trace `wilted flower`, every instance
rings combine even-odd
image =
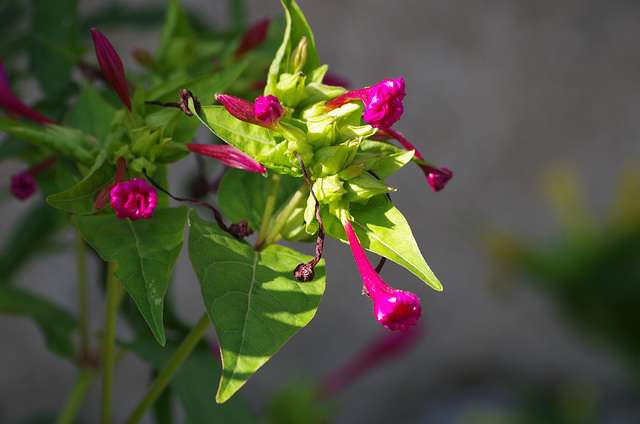
[[[1,60],[0,63],[0,106],[4,108],[9,112],[13,113],[42,124],[56,124],[52,120],[27,106],[15,96],[10,87],[8,76]]]
[[[157,194],[156,189],[148,185],[145,179],[135,178],[133,180],[117,183],[111,191],[111,206],[115,209],[118,219],[130,218],[132,220],[137,220],[142,218],[147,219],[151,218],[154,210],[157,204]]]
[[[226,165],[231,167],[258,173],[266,175],[267,171],[265,167],[233,146],[229,145],[210,145],[190,143],[186,143],[185,145],[190,151],[220,160],[222,162]]]
[[[421,315],[421,308],[418,297],[411,293],[394,289],[387,285],[380,277],[368,260],[353,229],[351,223],[347,220],[343,220],[343,225],[347,235],[356,263],[361,274],[365,289],[367,293],[373,301],[374,315],[382,325],[390,330],[401,330],[406,331],[411,326],[416,324]]]
[[[376,128],[390,128],[393,124],[399,120],[404,110],[402,102],[405,96],[405,83],[403,78],[394,79],[386,79],[375,85],[367,88],[350,91],[334,99],[325,105],[325,110],[328,111],[338,108],[347,103],[357,100],[362,100],[364,104],[365,110],[363,116],[364,121]]]
[[[94,42],[96,55],[101,69],[106,79],[113,87],[116,91],[122,102],[131,111],[131,101],[127,85],[122,62],[119,56],[107,38],[94,27],[91,31]]]

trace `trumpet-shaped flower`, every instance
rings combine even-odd
[[[111,206],[115,209],[117,218],[120,219],[130,218],[132,220],[137,220],[142,218],[147,219],[151,218],[154,210],[158,203],[156,189],[148,185],[145,179],[135,178],[133,180],[118,183],[111,189]]]
[[[94,42],[96,55],[101,69],[106,79],[113,87],[116,91],[122,102],[131,111],[131,101],[127,85],[122,62],[119,56],[107,38],[94,27],[91,31]]]
[[[22,101],[15,96],[10,87],[8,76],[1,60],[0,62],[0,106],[7,110],[8,112],[16,114],[41,124],[55,124],[55,122],[24,104]]]
[[[226,165],[231,167],[258,173],[266,175],[267,171],[265,167],[233,146],[229,145],[210,145],[190,143],[186,143],[185,146],[192,152],[200,154],[217,159],[224,163]]]
[[[414,294],[394,289],[386,284],[380,277],[368,260],[362,248],[350,222],[346,219],[342,222],[357,265],[362,277],[365,289],[373,302],[374,316],[383,326],[390,330],[400,330],[407,331],[410,326],[416,325],[421,315],[421,308],[418,297]]]
[[[375,128],[390,128],[393,124],[399,120],[404,110],[402,102],[406,94],[404,78],[396,79],[386,79],[375,85],[367,88],[350,91],[334,99],[325,105],[325,110],[330,111],[342,106],[347,103],[358,100],[363,101],[365,110],[363,114],[363,120]]]

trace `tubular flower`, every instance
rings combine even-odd
[[[27,106],[15,96],[10,87],[8,76],[1,60],[0,62],[0,107],[5,108],[8,112],[16,114],[41,124],[55,124],[55,122],[43,115]]]
[[[363,117],[364,121],[376,128],[390,128],[393,124],[399,120],[404,110],[402,102],[405,96],[405,82],[403,78],[394,79],[386,79],[375,85],[367,88],[350,91],[334,99],[325,105],[325,109],[327,112],[342,106],[347,103],[357,100],[362,100],[364,104],[365,110]]]
[[[266,123],[270,123],[275,124],[284,114],[284,110],[279,101],[278,98],[272,95],[260,96],[255,100],[255,114],[256,118]]]
[[[156,189],[148,185],[145,179],[135,178],[130,181],[121,182],[115,185],[111,191],[111,206],[115,209],[118,219],[130,218],[132,220],[137,220],[142,218],[147,219],[151,218],[154,210],[157,204],[157,194]]]
[[[255,104],[243,99],[224,94],[217,94],[216,98],[225,108],[231,115],[240,120],[249,123],[261,126],[270,129],[275,129],[278,119],[284,115],[284,110],[275,96],[269,95],[265,97],[261,96],[256,99]]]
[[[125,77],[123,65],[119,56],[107,38],[94,27],[91,31],[94,42],[96,55],[101,69],[107,81],[111,84],[116,91],[122,102],[131,111],[131,101]]]
[[[36,183],[34,177],[27,173],[20,173],[12,176],[11,181],[10,190],[13,196],[21,200],[24,200],[30,197],[35,193],[36,189]]]
[[[258,173],[266,175],[267,171],[265,167],[233,146],[229,145],[208,145],[202,144],[186,143],[185,146],[192,152],[200,154],[217,159],[224,163],[226,165],[231,167]]]
[[[361,274],[366,291],[373,301],[374,315],[383,326],[390,330],[400,330],[407,331],[410,326],[416,325],[421,315],[421,308],[418,297],[411,293],[393,289],[382,280],[368,260],[349,221],[345,219],[342,222],[348,238],[356,263]]]

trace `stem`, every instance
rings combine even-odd
[[[281,174],[273,173],[272,179],[267,199],[259,233],[258,238],[253,248],[258,251],[265,247],[265,239],[271,222],[271,218],[274,210],[276,197],[281,179]]]
[[[145,413],[153,404],[164,390],[171,379],[198,343],[210,325],[210,321],[206,312],[185,338],[173,355],[169,361],[158,375],[149,388],[146,394],[132,413],[125,422],[125,424],[134,424],[138,423]]]
[[[79,231],[76,231],[76,247],[78,290],[78,303],[80,319],[80,358],[86,358],[89,352],[89,324],[88,301],[87,281],[86,272],[86,252],[85,243]]]
[[[274,224],[268,231],[265,237],[264,244],[269,245],[274,243],[278,240],[280,231],[294,210],[302,199],[309,193],[309,185],[303,184],[293,195],[285,206],[274,219]]]
[[[244,0],[228,0],[229,13],[229,17],[231,24],[232,28],[236,29],[243,28],[246,24],[246,17]]]
[[[70,424],[74,423],[75,419],[85,397],[93,381],[97,375],[96,371],[94,369],[87,367],[82,367],[80,373],[77,377],[71,392],[61,412],[56,421],[56,424]]]
[[[114,274],[116,267],[116,263],[110,260],[107,269],[106,308],[106,313],[102,349],[103,382],[102,389],[101,424],[110,424],[111,420],[113,376],[113,372],[115,360],[114,350],[115,344],[115,327],[118,307],[121,299],[122,290]]]

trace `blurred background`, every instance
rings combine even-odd
[[[640,3],[628,0],[453,1],[298,0],[313,31],[321,62],[356,88],[373,85],[383,79],[403,77],[406,83],[405,113],[394,127],[419,149],[427,161],[453,169],[454,177],[441,193],[431,192],[419,167],[407,166],[388,180],[398,191],[392,199],[408,220],[425,257],[445,288],[438,294],[407,271],[388,262],[381,275],[391,285],[420,295],[427,332],[411,351],[358,380],[341,393],[336,423],[592,423],[640,423],[639,377],[640,309],[640,259],[634,206],[640,199],[633,171],[640,162]],[[244,391],[258,412],[278,387],[298,376],[321,380],[346,362],[383,329],[371,316],[371,302],[361,295],[361,280],[348,246],[329,240],[325,248],[327,288],[315,319],[248,381]],[[73,366],[46,351],[39,329],[29,320],[4,315],[0,320],[0,422],[17,423],[39,411],[55,411],[64,400],[74,378]],[[64,305],[76,305],[72,249],[41,257],[19,275],[16,283],[44,293]],[[148,372],[134,357],[126,357],[116,371],[116,423],[128,415],[148,383]],[[169,289],[178,293],[178,314],[195,323],[202,311],[199,287],[184,248]],[[126,65],[137,67],[129,52],[136,47],[155,51],[160,28],[125,28],[103,29]],[[182,0],[182,4],[215,27],[226,27],[226,1]],[[0,238],[8,234],[15,219],[37,200],[0,202]],[[279,0],[248,1],[249,22],[283,13]],[[99,329],[103,305],[100,290],[92,291],[94,324]],[[89,423],[100,402],[97,386],[83,410]],[[99,10],[106,1],[86,0],[79,2],[85,15]],[[0,173],[3,182],[22,167],[19,163],[3,163]],[[125,4],[165,6],[163,0],[135,0]],[[610,239],[625,239],[612,250],[602,250]],[[171,170],[188,179],[190,166]],[[610,295],[624,287],[620,296],[611,300]],[[632,187],[618,197],[620,186]],[[599,324],[612,321],[603,331]]]

